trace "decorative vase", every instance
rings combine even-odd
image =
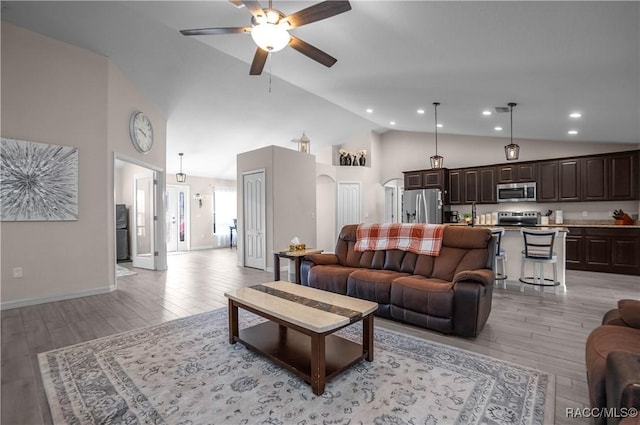
[[[358,160],[356,156],[357,155],[353,155],[352,160],[352,164],[353,166],[357,166],[358,164]]]
[[[345,165],[351,165],[352,161],[351,157],[350,155],[346,155],[345,160]]]
[[[344,166],[346,161],[344,155],[340,155],[339,158],[339,165]]]
[[[366,157],[363,155],[359,157],[359,165],[361,166],[365,166],[366,164]]]

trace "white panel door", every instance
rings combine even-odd
[[[266,268],[266,212],[265,189],[265,171],[256,172],[243,175],[243,201],[244,220],[243,224],[244,240],[244,266],[265,270]]]
[[[132,241],[132,266],[136,267],[155,270],[155,227],[156,223],[155,206],[154,172],[134,176],[134,192],[133,213],[134,219]]]
[[[349,224],[358,224],[362,222],[361,217],[361,198],[360,183],[356,183],[338,182],[337,219],[337,231],[339,233],[343,226]]]

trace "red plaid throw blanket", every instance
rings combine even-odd
[[[444,229],[445,225],[419,224],[409,224],[391,223],[389,224],[361,224],[357,226],[355,251],[381,250],[394,249],[412,252],[418,254],[434,256],[438,256],[441,248]]]

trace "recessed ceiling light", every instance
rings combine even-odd
[[[423,109],[418,109],[417,112],[419,114],[424,114],[425,112],[425,110]]]
[[[497,131],[502,131],[503,129],[502,127],[498,126],[494,127],[494,130]]]
[[[569,115],[572,118],[579,118],[583,115],[579,112],[574,112]]]
[[[491,111],[487,110],[485,110],[481,113],[486,116],[490,116],[492,114]]]
[[[441,124],[437,124],[438,129],[439,128],[442,128],[444,126]]]
[[[394,121],[390,121],[389,124],[393,126],[397,125],[396,124],[396,122]]]
[[[373,113],[373,109],[371,108],[367,108],[366,111],[368,113]]]
[[[569,130],[568,133],[570,135],[577,135],[578,133],[578,131],[576,130]]]

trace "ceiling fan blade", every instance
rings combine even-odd
[[[352,10],[349,1],[336,1],[330,0],[311,6],[288,16],[284,19],[290,24],[290,28],[294,28],[331,17]]]
[[[337,59],[333,57],[304,41],[294,36],[291,36],[291,40],[289,46],[306,56],[328,67],[333,66],[337,61]]]
[[[227,0],[231,3],[238,8],[240,8],[244,6],[242,0]]]
[[[263,9],[260,5],[257,0],[242,0],[242,2],[245,6],[257,20],[265,15],[265,13]]]
[[[261,74],[266,62],[269,53],[261,48],[257,48],[250,70],[250,75],[259,75]]]
[[[180,30],[180,33],[186,36],[207,35],[232,34],[235,33],[241,33],[250,32],[252,28],[244,27],[229,27],[227,28],[210,28],[196,29]]]

